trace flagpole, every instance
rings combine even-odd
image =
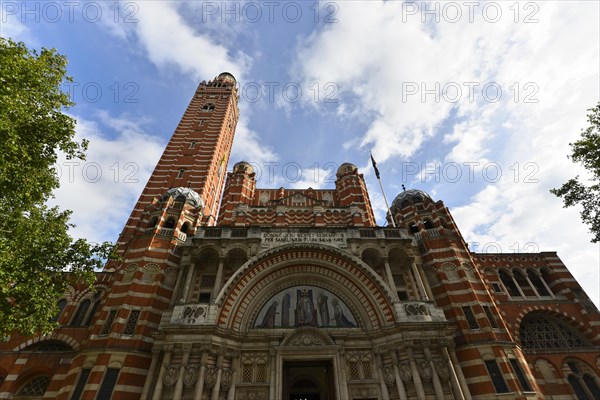
[[[371,152],[370,151],[370,155],[375,174],[381,189],[382,194],[386,205],[387,211],[389,213],[391,220],[392,225],[395,229],[396,226],[395,221],[388,202],[385,193],[380,177],[379,171],[376,165],[376,163],[373,157]],[[386,214],[386,218],[387,220],[387,216]]]

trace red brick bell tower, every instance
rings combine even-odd
[[[161,197],[171,188],[180,187],[189,188],[199,194],[203,204],[202,219],[201,224],[214,225],[219,202],[225,179],[225,173],[230,154],[235,129],[239,116],[236,80],[230,73],[224,72],[210,82],[201,82],[196,91],[137,202],[118,240],[119,252],[124,251],[136,230],[143,229],[141,225],[143,212],[154,200]]]
[[[103,301],[99,311],[87,331],[88,339],[83,343],[62,385],[79,385],[81,390],[74,399],[93,399],[99,392],[101,397],[113,393],[113,399],[139,399],[143,393],[147,372],[150,367],[152,345],[163,313],[170,305],[173,293],[182,281],[180,270],[181,247],[199,225],[214,225],[238,117],[238,96],[235,77],[228,73],[222,73],[213,80],[200,84],[134,208],[118,240],[120,259],[109,261],[104,270],[112,275],[112,280],[99,295]]]

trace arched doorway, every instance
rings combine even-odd
[[[335,395],[334,382],[332,365],[330,361],[317,361],[315,362],[305,361],[284,362],[283,379],[283,400],[335,400]]]

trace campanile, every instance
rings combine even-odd
[[[178,187],[190,188],[200,195],[203,204],[202,225],[214,225],[220,196],[224,184],[226,167],[228,162],[239,114],[237,103],[238,97],[235,78],[230,73],[224,72],[211,81],[201,82],[181,119],[136,204],[118,240],[119,251],[123,252],[136,229],[137,222],[141,218],[145,208],[171,188]]]

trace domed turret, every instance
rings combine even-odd
[[[184,197],[186,202],[196,207],[204,207],[204,204],[199,194],[193,190],[189,188],[181,187],[172,188],[167,191],[162,197],[163,201],[170,197],[174,197],[176,199],[180,197]]]
[[[346,162],[341,165],[338,169],[336,173],[336,175],[338,178],[350,173],[354,173],[358,169],[357,166],[351,163]]]
[[[392,207],[399,209],[404,207],[411,203],[423,203],[426,199],[433,202],[433,200],[426,192],[416,189],[409,189],[398,194],[392,203]]]
[[[233,168],[233,173],[238,173],[243,172],[249,174],[255,173],[254,172],[252,165],[245,161],[239,161],[241,162],[236,163]]]
[[[224,73],[219,74],[217,78],[219,80],[226,83],[231,84],[235,86],[236,84],[236,80],[234,76],[231,73],[227,72],[222,72]]]

